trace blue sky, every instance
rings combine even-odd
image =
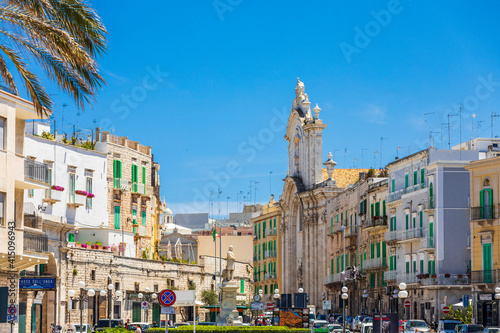
[[[317,102],[322,109],[320,117],[329,125],[324,131],[323,158],[332,150],[340,167],[380,167],[380,137],[388,138],[382,141],[382,161],[384,165],[393,160],[400,146],[399,156],[425,148],[427,139],[424,113],[428,113],[428,132],[433,131],[434,145],[440,149],[442,124],[447,122],[447,113],[458,113],[460,103],[464,104],[462,116],[462,141],[471,137],[472,113],[478,114],[474,121],[474,136],[490,136],[490,113],[496,111],[500,114],[500,22],[497,17],[500,5],[493,1],[474,2],[458,1],[429,2],[408,0],[367,2],[335,1],[275,1],[222,0],[218,1],[168,1],[126,2],[93,1],[109,31],[108,53],[100,59],[102,73],[108,84],[97,96],[97,103],[83,112],[79,120],[80,127],[90,129],[94,120],[103,128],[153,147],[155,158],[161,165],[161,192],[175,213],[182,212],[208,211],[209,192],[221,187],[221,214],[225,214],[227,200],[231,211],[236,210],[237,192],[248,196],[250,181],[257,181],[257,192],[252,188],[252,201],[267,202],[270,192],[280,195],[287,168],[287,144],[283,137],[285,122],[290,111],[297,76],[303,81],[313,107]],[[55,103],[56,125],[61,130],[61,112],[63,103],[69,104],[65,111],[65,128],[76,122],[76,108],[70,99],[48,84]],[[452,118],[451,145],[459,143],[459,116]],[[500,135],[500,118],[495,118],[494,135]],[[444,127],[443,147],[448,147],[447,127]],[[218,204],[215,196],[214,212],[218,213]]]

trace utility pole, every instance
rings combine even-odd
[[[500,117],[500,115],[498,115],[494,112],[492,112],[491,115],[491,138],[495,137],[493,135],[494,130],[493,132],[494,125],[493,127],[494,124],[493,124],[495,116],[496,117]]]
[[[435,112],[432,112],[428,113],[424,113],[425,125],[425,131],[426,141],[427,139],[428,125],[427,120],[427,116],[430,115],[435,114]],[[430,146],[430,142],[427,142],[426,145],[429,146]]]
[[[447,118],[448,116],[448,145],[450,150],[451,148],[451,138],[450,127],[451,129],[450,121],[450,117],[457,116],[457,114],[452,114],[448,113]]]
[[[365,151],[370,150],[366,148],[362,148],[361,151],[361,168],[364,168],[364,164],[363,151]]]

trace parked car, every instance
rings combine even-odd
[[[329,323],[329,322],[325,320],[315,320],[312,322],[312,326],[313,328],[317,328],[326,327]]]
[[[474,333],[481,332],[484,330],[484,326],[482,325],[466,324],[462,326],[460,330],[460,333]]]
[[[460,332],[461,328],[466,324],[457,324],[455,327],[455,328],[454,332],[456,333]]]
[[[202,326],[216,326],[216,322],[201,322],[197,323],[197,325]]]
[[[75,328],[75,333],[89,333],[93,332],[92,328],[90,324],[82,324],[83,330],[80,330],[80,325],[79,323],[77,324],[72,324]]]
[[[500,327],[486,327],[483,332],[484,333],[500,333]]]
[[[455,331],[455,327],[460,324],[462,324],[460,321],[456,320],[440,320],[437,328],[437,332],[440,333],[454,333]]]
[[[110,327],[113,328],[118,327],[122,327],[123,325],[123,320],[121,319],[100,319],[94,328],[94,332],[98,332],[103,331],[108,328]]]
[[[337,324],[329,324],[327,325],[328,331],[328,332],[332,332],[337,330],[341,330],[344,328],[341,325]]]
[[[418,320],[412,319],[406,321],[405,330],[405,331],[418,332],[430,332],[430,328],[424,320]]]
[[[364,323],[362,324],[360,333],[368,333],[368,329],[373,327],[373,323],[369,322],[370,323]]]
[[[366,315],[359,315],[354,318],[354,322],[355,326],[354,327],[356,331],[359,331],[361,327],[361,324],[364,318],[369,317]]]
[[[151,324],[150,323],[142,322],[133,322],[128,324],[128,330],[133,331],[135,331],[137,326],[139,326],[140,327],[142,332],[145,332],[149,327],[150,329]]]

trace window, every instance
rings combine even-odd
[[[28,194],[28,198],[32,198],[34,195],[34,189],[28,189],[27,196]]]
[[[2,117],[0,117],[0,148],[1,150],[5,150],[5,132],[6,134],[5,127],[6,119]]]
[[[138,192],[138,183],[137,185],[138,179],[138,168],[136,164],[132,164],[132,173],[131,177],[132,181],[132,192]]]
[[[392,179],[391,182],[391,186],[392,184],[391,189],[392,187],[392,192],[395,192],[395,179]]]
[[[68,242],[72,243],[72,242],[76,241],[73,239],[75,238],[73,233],[69,233],[71,234],[68,234]]]
[[[91,280],[94,281],[95,279],[95,270],[91,270]]]
[[[244,279],[240,279],[240,293],[244,294],[245,289],[244,286]]]
[[[120,206],[115,206],[114,209],[114,228],[116,229],[120,229],[120,223],[121,219],[120,212]]]
[[[140,287],[138,282],[135,282],[134,284],[134,288],[135,292],[139,292]],[[172,282],[172,286],[170,287],[173,287],[173,281],[170,282]]]
[[[146,168],[144,167],[142,167],[142,178],[143,190],[143,194],[145,194],[146,190]]]
[[[114,188],[119,189],[121,188],[122,168],[121,161],[117,160],[114,160],[113,169],[114,184]]]
[[[405,189],[408,188],[409,184],[409,175],[407,174],[405,174]]]
[[[380,258],[380,252],[381,248],[380,246],[380,242],[377,242],[376,246],[377,252],[377,258]]]
[[[146,212],[144,211],[142,211],[142,225],[145,226],[146,226],[146,222],[147,220],[146,216]]]
[[[115,290],[120,290],[120,283],[119,282],[115,282]]]
[[[263,235],[263,238],[265,238],[266,234],[266,221],[264,221],[263,224],[263,233],[262,231]]]
[[[418,175],[417,171],[414,171],[413,176],[413,184],[416,185],[417,185],[418,181]]]
[[[5,194],[0,192],[0,225],[5,225],[5,221],[4,217],[5,211],[4,205],[5,199]]]
[[[69,173],[69,202],[71,203],[75,203],[75,192],[76,188],[75,185],[76,175],[73,173]]]
[[[86,177],[86,190],[88,193],[92,193],[92,178],[90,177]],[[88,208],[92,208],[92,199],[91,197],[87,197],[86,203],[86,207]]]
[[[422,168],[421,171],[421,184],[424,184],[425,182],[425,169]]]

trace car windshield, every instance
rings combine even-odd
[[[105,320],[99,320],[96,326],[99,327],[107,327],[111,326],[113,328],[119,325],[119,321],[117,320],[111,320],[111,324],[110,326],[109,320],[103,319]]]
[[[315,322],[315,326],[319,327],[323,327],[327,325],[329,323],[325,321],[326,322]]]
[[[459,323],[444,323],[444,330],[454,330],[455,328]]]
[[[479,325],[469,325],[468,324],[466,332],[467,331],[468,332],[478,332],[483,331],[483,327]]]
[[[80,325],[73,325],[75,326],[75,330],[76,332],[80,332]],[[84,327],[85,329],[85,326]]]
[[[421,321],[410,321],[408,324],[409,327],[427,327],[427,324],[425,322]]]
[[[490,328],[489,327],[488,332],[494,333],[498,333],[500,329],[498,328]]]

